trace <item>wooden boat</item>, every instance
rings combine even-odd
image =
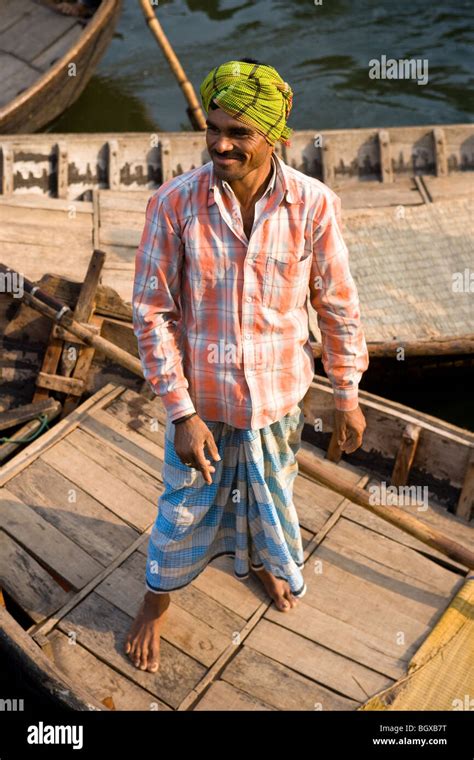
[[[104,53],[113,35],[120,11],[121,0],[103,0],[99,8],[87,23],[58,13],[39,0],[3,0],[0,6],[0,66],[2,70],[2,84],[0,90],[0,133],[18,133],[33,132],[45,126],[57,117],[79,97],[89,81],[98,62]]]
[[[323,439],[331,433],[331,388],[317,376],[305,400],[306,423],[294,495],[305,548],[305,579],[309,589],[296,611],[284,616],[270,604],[257,578],[239,581],[233,576],[231,556],[216,558],[190,586],[173,594],[169,620],[163,632],[161,669],[157,675],[137,671],[122,652],[124,638],[142,597],[147,539],[156,514],[156,501],[161,492],[165,413],[159,398],[152,400],[118,383],[108,383],[0,469],[0,581],[6,606],[0,609],[0,651],[56,702],[74,709],[133,710],[313,710],[317,702],[326,710],[357,710],[370,698],[405,676],[409,661],[462,586],[473,560],[474,527],[448,509],[455,509],[466,518],[472,505],[474,434],[367,393],[361,393],[361,406],[369,423],[361,453],[343,457],[337,464],[326,459],[324,448],[311,442],[315,417],[323,419]],[[358,505],[358,495],[394,472],[399,483],[428,485],[430,506],[423,510],[407,505],[402,510],[461,547],[461,555],[446,555]],[[308,461],[340,488],[346,496],[325,486],[308,473]],[[23,626],[10,614],[21,609]],[[405,631],[402,645],[394,634]]]
[[[315,131],[296,131],[290,147],[277,148],[286,163],[330,184],[342,199],[344,233],[350,252],[351,270],[359,291],[365,333],[371,357],[399,359],[401,350],[406,357],[442,357],[448,361],[470,363],[474,350],[474,322],[468,283],[454,289],[453,274],[465,279],[469,271],[474,230],[473,197],[474,160],[473,155],[474,125],[450,125],[443,127],[403,127],[386,130],[342,130],[321,132],[324,149],[320,147]],[[194,132],[150,135],[136,134],[51,135],[9,136],[1,139],[3,192],[0,196],[0,239],[4,263],[38,280],[46,270],[82,281],[93,246],[107,252],[103,281],[118,291],[124,300],[131,301],[135,252],[143,225],[146,200],[164,180],[208,161],[204,135]],[[321,341],[315,313],[309,308],[315,355],[321,355]]]

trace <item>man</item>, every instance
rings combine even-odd
[[[137,253],[133,301],[134,327],[145,377],[167,410],[163,480],[165,487],[149,542],[145,598],[124,647],[136,667],[156,673],[159,661],[159,636],[170,601],[170,592],[189,584],[213,558],[223,553],[234,557],[234,574],[243,580],[253,570],[280,611],[289,611],[305,593],[303,549],[292,493],[304,419],[302,400],[314,377],[314,362],[308,336],[307,289],[318,315],[323,343],[323,363],[334,388],[336,429],[341,447],[348,453],[360,447],[365,421],[358,405],[358,383],[368,364],[367,348],[361,327],[357,291],[349,270],[347,250],[339,228],[339,198],[322,183],[287,166],[273,151],[277,139],[287,144],[291,131],[285,124],[292,106],[292,90],[273,68],[251,59],[229,62],[213,69],[201,84],[202,105],[208,114],[206,139],[211,161],[164,183],[148,202],[147,220]]]

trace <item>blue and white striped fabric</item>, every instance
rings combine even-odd
[[[170,592],[185,586],[195,579],[212,559],[224,554],[234,556],[234,575],[242,580],[249,576],[249,568],[258,569],[264,567],[275,576],[287,581],[294,596],[301,597],[307,592],[302,573],[304,562],[301,533],[292,497],[294,480],[298,471],[296,455],[300,445],[304,419],[301,400],[294,409],[278,421],[259,429],[240,429],[223,422],[205,421],[214,436],[221,460],[213,463],[212,484],[207,484],[199,470],[186,466],[181,462],[174,449],[175,426],[168,420],[166,427],[164,462],[162,472],[165,489],[158,500],[158,514],[149,540],[145,588],[156,593]]]

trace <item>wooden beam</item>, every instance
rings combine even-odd
[[[467,466],[462,489],[459,500],[455,509],[455,514],[460,517],[470,521],[472,513],[474,500],[474,449],[473,447]]]
[[[0,431],[5,430],[28,421],[36,417],[40,414],[45,414],[55,408],[58,403],[55,399],[49,399],[35,403],[27,404],[17,408],[0,413]]]
[[[68,312],[59,317],[59,323],[63,325],[72,333],[83,340],[88,345],[93,346],[109,358],[117,362],[139,376],[143,378],[143,372],[140,360],[132,356],[125,351],[114,345],[100,336],[96,335],[89,329],[76,322]],[[22,299],[31,307],[53,320],[57,320],[57,314],[54,309],[25,291]]]
[[[412,423],[408,423],[404,429],[394,465],[391,478],[391,484],[396,486],[403,485],[407,485],[411,468],[416,452],[421,431],[421,427]]]
[[[2,195],[11,195],[13,192],[13,149],[6,145],[2,145],[1,150],[2,157],[1,174],[1,191]]]
[[[173,174],[172,171],[172,167],[171,146],[169,138],[165,138],[160,140],[160,153],[162,176],[162,181],[163,183],[172,178]]]
[[[393,182],[393,174],[391,158],[390,137],[388,130],[379,130],[378,135],[380,159],[380,164],[381,182]]]
[[[40,371],[37,378],[37,385],[38,387],[59,392],[72,394],[79,396],[83,394],[85,385],[83,381],[61,375],[50,374]]]
[[[361,506],[447,556],[470,569],[474,569],[474,553],[424,522],[405,512],[402,508],[392,505],[388,506],[375,503],[370,493],[358,486],[350,485],[341,478],[341,468],[337,465],[324,459],[320,459],[310,450],[308,445],[303,444],[297,455],[298,464],[301,471],[308,474],[324,486],[344,496],[352,502]]]
[[[23,441],[33,435],[42,425],[41,421],[37,419],[33,419],[28,422],[8,438],[11,439],[0,446],[0,462],[2,462],[21,446],[24,445]],[[44,413],[48,422],[49,422],[58,416],[62,407],[60,402],[54,399],[47,399],[51,407]]]
[[[448,337],[438,340],[422,340],[377,341],[367,342],[368,351],[370,356],[379,357],[396,358],[397,350],[403,348],[406,356],[452,355],[465,354],[470,354],[474,352],[474,334],[467,334],[463,336],[456,336]],[[313,341],[309,341],[315,358],[320,358],[322,353],[322,345]]]
[[[440,177],[444,177],[448,176],[447,152],[445,132],[441,127],[435,127],[433,130],[433,136],[434,150],[436,169],[436,176]]]
[[[323,137],[321,149],[322,176],[323,182],[329,186],[335,183],[335,157],[332,143],[330,138],[325,135]]]
[[[6,609],[0,606],[0,642],[2,650],[14,669],[33,679],[37,683],[48,693],[61,702],[63,707],[69,710],[79,711],[98,710],[107,710],[108,708],[85,690],[81,684],[74,683],[42,652],[41,648],[32,638],[13,618]]]
[[[68,157],[67,144],[63,141],[59,141],[56,146],[57,172],[57,197],[64,199],[68,197]]]
[[[116,139],[112,139],[107,142],[108,148],[108,152],[107,156],[108,160],[107,166],[108,172],[108,188],[111,190],[118,190],[120,185],[119,149],[118,141]]]

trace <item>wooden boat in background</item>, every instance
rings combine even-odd
[[[453,288],[453,274],[461,278],[470,270],[474,232],[474,125],[449,125],[442,127],[430,126],[324,131],[319,135],[314,131],[295,131],[291,147],[276,148],[287,164],[329,184],[341,198],[343,227],[350,254],[351,270],[359,291],[364,327],[370,355],[399,361],[401,351],[407,356],[426,358],[469,363],[474,353],[474,317],[469,286],[460,291]],[[131,301],[135,253],[143,226],[147,199],[161,183],[209,160],[203,134],[194,132],[145,134],[41,134],[28,136],[12,135],[0,139],[1,154],[0,235],[3,263],[36,280],[47,270],[82,282],[93,246],[107,252],[102,281],[119,292],[124,301]],[[308,303],[315,356],[321,356],[321,340],[316,315]]]
[[[47,125],[71,105],[82,93],[112,38],[121,8],[121,0],[104,0],[92,18],[86,22],[59,14],[42,2],[35,0],[3,0],[0,4],[0,68],[2,72],[0,88],[0,133],[23,133],[36,131]]]

